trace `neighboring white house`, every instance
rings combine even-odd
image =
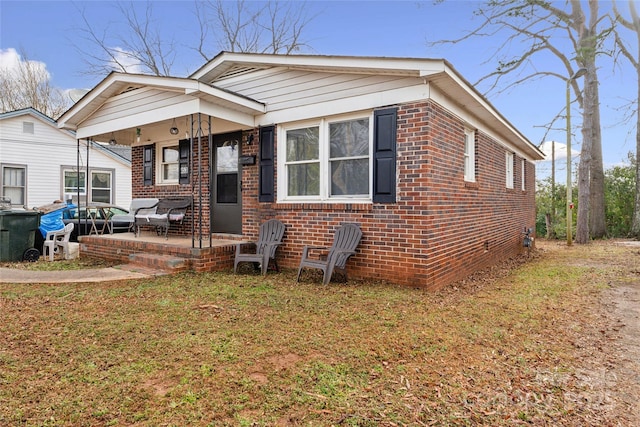
[[[113,203],[125,207],[129,206],[131,198],[131,161],[129,157],[98,143],[92,142],[87,150],[87,140],[77,141],[73,132],[59,129],[55,120],[32,108],[19,110],[0,114],[0,196],[9,197],[13,207],[24,207],[28,209],[49,204],[57,200],[65,200],[70,193],[77,200],[77,181],[80,177],[80,197],[83,202],[87,196],[89,202]],[[78,163],[81,167],[78,175]]]

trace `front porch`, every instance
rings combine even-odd
[[[79,237],[80,249],[80,254],[124,264],[134,264],[146,269],[173,272],[192,270],[198,272],[232,270],[236,244],[246,242],[241,236],[222,234],[211,235],[211,240],[207,239],[193,241],[190,236],[171,236],[167,239],[152,232],[142,232],[137,238],[133,233],[124,233],[83,236]]]

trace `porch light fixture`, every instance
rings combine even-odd
[[[141,137],[141,128],[136,128],[136,135],[137,143],[140,143]]]
[[[254,139],[254,135],[252,134],[250,134],[247,139],[246,144],[247,145],[252,145],[252,143]]]
[[[172,124],[172,128],[171,126],[169,133],[173,135],[177,135],[179,132],[179,130],[176,126],[176,122],[174,117]]]
[[[114,135],[114,132],[112,132],[111,138],[108,143],[112,146],[117,144],[117,142]]]

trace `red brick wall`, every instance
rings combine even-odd
[[[210,210],[209,187],[209,155],[207,139],[203,138],[199,152],[203,160],[200,170],[198,166],[199,159],[198,140],[194,141],[193,146],[190,184],[156,185],[156,163],[154,160],[153,185],[144,185],[142,173],[143,147],[139,146],[132,147],[132,198],[147,198],[154,197],[159,199],[172,196],[192,196],[193,202],[192,208],[188,213],[182,224],[172,224],[169,230],[169,235],[191,235],[193,224],[197,234],[202,225],[203,236],[209,234],[209,216]],[[201,185],[203,197],[200,199],[197,185]]]
[[[507,189],[505,183],[505,148],[480,130],[476,130],[476,183],[464,182],[464,123],[433,101],[400,106],[398,113],[397,202],[393,204],[338,204],[258,203],[258,178],[259,164],[242,167],[243,233],[248,240],[257,237],[258,227],[265,219],[278,218],[287,225],[284,243],[279,252],[279,265],[297,269],[303,246],[307,244],[330,246],[335,228],[343,222],[355,222],[361,225],[364,235],[357,253],[348,263],[349,276],[384,280],[403,285],[435,289],[462,278],[477,270],[518,254],[521,250],[522,230],[535,224],[534,164],[528,163],[526,169],[526,191],[521,190],[521,158],[515,154],[514,189]],[[142,186],[142,147],[133,147],[133,197],[162,197],[166,195],[192,194],[192,186]],[[208,148],[203,144],[203,160],[202,175],[204,200],[203,217],[208,233]],[[256,129],[253,145],[242,144],[242,154],[259,154],[258,134]],[[190,234],[190,222],[180,231]]]
[[[433,101],[400,106],[398,113],[398,159],[397,204],[335,204],[257,203],[257,165],[244,168],[243,179],[248,188],[243,193],[244,231],[247,236],[256,236],[258,223],[275,216],[288,225],[279,262],[284,267],[297,268],[304,244],[330,246],[334,230],[341,222],[356,222],[362,226],[363,238],[357,255],[348,262],[349,276],[384,280],[409,286],[437,288],[465,277],[474,271],[515,255],[521,250],[521,231],[525,226],[533,227],[535,223],[534,183],[535,179],[534,165],[527,164],[526,191],[521,191],[521,158],[515,155],[514,189],[506,189],[505,148],[480,131],[476,131],[476,183],[464,182],[464,124]]]

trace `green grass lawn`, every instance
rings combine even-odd
[[[113,283],[55,285],[0,284],[0,426],[269,426],[520,425],[593,425],[607,421],[607,413],[592,403],[593,386],[577,380],[587,367],[600,361],[592,350],[601,344],[602,319],[597,310],[599,295],[614,278],[627,272],[620,259],[639,260],[628,248],[608,246],[562,248],[550,245],[525,262],[510,262],[435,293],[378,283],[352,281],[322,286],[319,279],[298,284],[292,271],[267,276],[187,273],[144,280]]]

